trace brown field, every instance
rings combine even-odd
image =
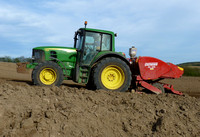
[[[199,99],[200,95],[200,77],[194,77],[184,76],[178,79],[166,79],[161,82],[163,82],[173,85],[175,90],[182,91],[184,93],[186,93],[192,96],[198,97]]]
[[[12,63],[0,63],[0,136],[9,137],[49,137],[82,136],[114,137],[119,136],[123,137],[130,136],[172,136],[176,137],[181,136],[200,136],[200,98],[191,97],[190,95],[199,96],[200,90],[200,77],[183,77],[179,79],[171,80],[162,80],[167,83],[173,84],[175,89],[183,92],[184,96],[180,96],[172,94],[162,94],[158,95],[152,94],[147,94],[111,92],[100,90],[93,91],[85,88],[84,85],[80,85],[76,84],[71,81],[64,81],[63,85],[59,87],[41,87],[32,85],[30,73],[28,74],[20,74],[16,73],[16,64]]]

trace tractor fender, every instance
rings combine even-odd
[[[94,67],[96,63],[105,58],[109,57],[113,57],[120,58],[122,60],[130,67],[130,64],[127,58],[124,56],[118,53],[107,53],[103,54],[94,59],[91,64],[92,64],[91,67],[92,69],[93,65]]]

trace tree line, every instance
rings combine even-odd
[[[0,62],[10,62],[14,63],[25,62],[31,62],[31,58],[27,58],[23,56],[18,57],[14,58],[13,58],[9,56],[3,56],[5,57],[0,57]]]

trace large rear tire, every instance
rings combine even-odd
[[[131,84],[132,75],[129,67],[124,61],[118,58],[113,57],[109,57],[102,60],[97,64],[94,70],[93,78],[94,82],[94,87],[95,85],[96,89],[101,89],[114,91],[118,91],[122,92],[127,91]]]
[[[63,72],[61,68],[57,64],[57,63],[51,61],[47,61],[45,62],[39,63],[34,69],[32,73],[32,80],[35,85],[46,86],[51,86],[56,85],[54,86],[59,86],[61,85],[64,78],[63,76]]]

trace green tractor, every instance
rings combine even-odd
[[[115,52],[115,36],[117,35],[110,31],[101,30],[97,29],[86,28],[86,23],[85,28],[81,28],[75,32],[74,41],[74,47],[59,47],[51,46],[39,47],[33,48],[32,59],[32,63],[25,64],[18,64],[18,72],[24,72],[25,69],[33,69],[32,74],[32,80],[35,85],[48,86],[60,86],[64,80],[72,80],[77,83],[86,84],[89,88],[96,89],[101,89],[115,91],[127,91],[131,84],[132,76],[131,71],[129,66],[129,62],[126,58],[124,53],[120,52]]]

